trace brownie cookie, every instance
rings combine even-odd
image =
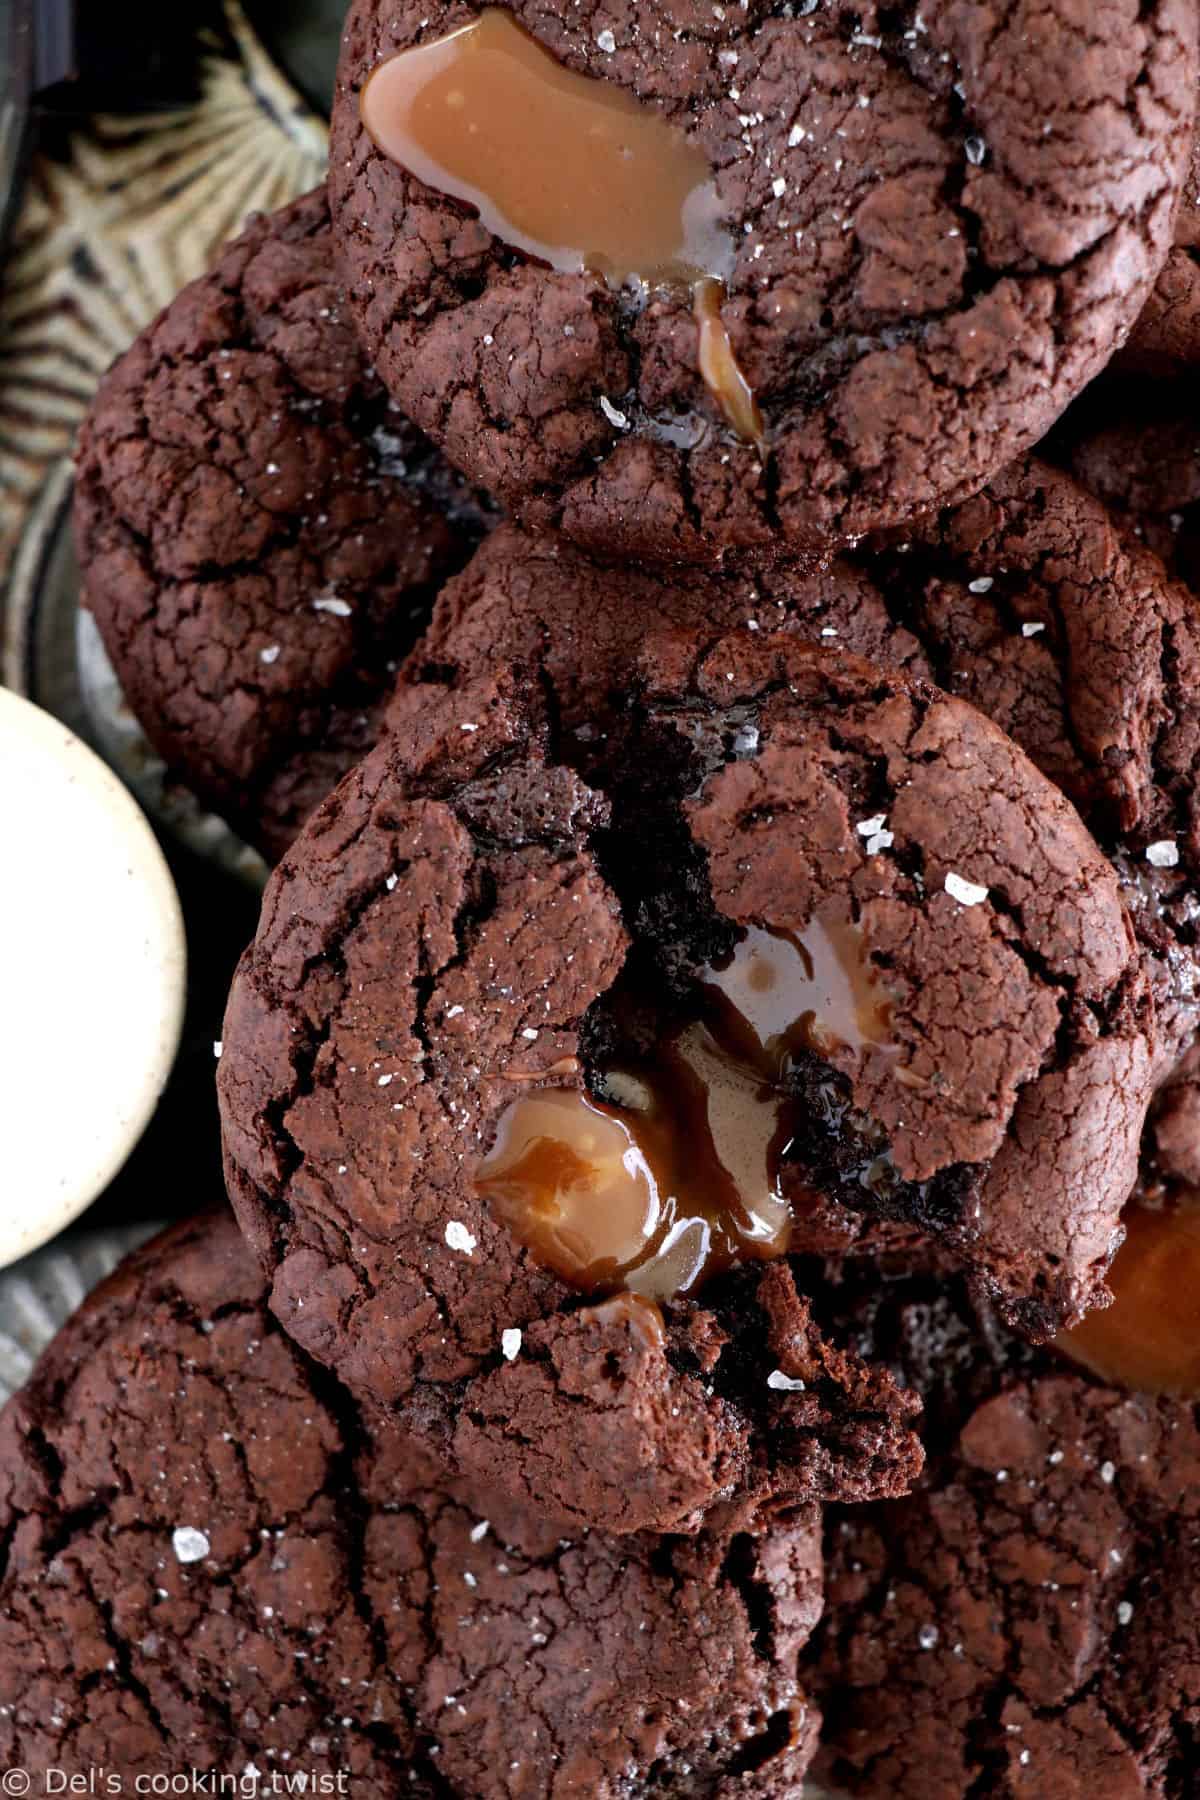
[[[430,49],[473,18],[460,7],[356,0],[342,44],[331,159],[332,214],[364,343],[392,394],[455,462],[538,528],[557,523],[583,543],[614,553],[693,562],[827,547],[970,492],[1036,439],[1106,360],[1141,308],[1167,254],[1187,160],[1196,87],[1194,10],[1182,0],[1112,0],[1086,18],[1062,0],[788,9],[592,8],[568,20],[528,3],[511,15],[535,40],[486,11],[470,38]],[[621,127],[577,143],[570,124],[584,109]],[[472,71],[472,46],[496,39],[491,92]],[[589,244],[565,249],[574,208],[588,208]],[[638,218],[661,213],[662,240],[630,242]],[[553,123],[552,89],[576,101]],[[448,150],[434,143],[442,118],[453,118]],[[470,113],[479,136],[458,129]]]
[[[482,516],[469,488],[393,405],[364,363],[338,291],[324,189],[272,216],[255,218],[208,275],[188,286],[104,378],[81,436],[74,512],[84,591],[131,707],[172,770],[271,858],[280,853],[317,802],[374,740],[381,702],[442,578],[466,558],[482,530]]]
[[[918,1466],[909,1396],[826,1341],[783,1260],[740,1259],[713,1221],[728,1267],[697,1297],[672,1302],[673,1282],[634,1296],[618,1271],[662,1237],[637,1211],[637,1193],[616,1193],[577,1220],[576,1253],[543,1254],[536,1242],[538,1209],[493,1205],[479,1184],[488,1148],[518,1102],[547,1093],[565,1128],[620,1130],[617,1121],[585,1107],[583,1057],[606,1030],[600,1003],[614,990],[651,1017],[671,1009],[658,966],[683,953],[656,923],[658,872],[623,906],[605,868],[632,827],[548,751],[536,683],[488,677],[457,691],[409,688],[385,738],[318,811],[267,887],[260,930],[235,979],[225,1023],[219,1076],[227,1181],[240,1221],[272,1276],[271,1305],[286,1329],[369,1403],[388,1409],[451,1466],[512,1493],[540,1512],[617,1531],[693,1526],[703,1517],[745,1516],[825,1496],[903,1491]],[[610,1217],[635,1241],[590,1249],[587,1221]],[[663,844],[664,880],[693,881],[678,842]],[[588,1202],[593,1151],[580,1138],[575,1199]],[[696,939],[719,928],[693,906],[680,927]],[[757,1075],[730,1093],[730,1106],[755,1105]],[[762,1209],[781,1226],[784,1201],[764,1195]],[[649,965],[642,995],[635,974],[638,940]],[[748,1122],[775,1137],[775,1113]]]
[[[1122,535],[1102,506],[1067,476],[1034,458],[1013,465],[972,500],[939,515],[902,547],[873,556],[868,567],[894,616],[920,643],[936,681],[999,724],[1072,801],[1115,865],[1152,973],[1158,1010],[1160,1073],[1171,1069],[1200,1022],[1200,602],[1182,583],[1169,579],[1159,559]]]
[[[0,1587],[0,1757],[35,1777],[51,1766],[74,1778],[101,1767],[124,1779],[211,1771],[373,1796],[626,1800],[643,1793],[775,1800],[798,1794],[818,1722],[798,1682],[797,1659],[821,1607],[820,1544],[815,1515],[802,1515],[767,1540],[563,1537],[558,1528],[453,1487],[399,1434],[378,1428],[285,1338],[267,1312],[262,1281],[231,1218],[222,1212],[176,1228],[130,1259],[51,1344],[25,1390],[0,1414],[0,1534],[8,1551]]]
[[[460,680],[484,672],[498,659],[535,661],[550,687],[567,754],[590,779],[627,707],[639,641],[625,621],[634,606],[646,634],[661,627],[743,626],[756,632],[795,631],[935,681],[998,723],[1071,799],[1116,867],[1155,980],[1161,1069],[1169,1071],[1200,1022],[1200,811],[1200,601],[1167,576],[1157,559],[1123,540],[1103,506],[1059,470],[1024,458],[970,501],[933,516],[910,538],[865,549],[813,576],[782,568],[750,578],[693,576],[675,581],[591,563],[556,537],[529,539],[510,526],[495,534],[438,597],[428,630],[405,666],[409,677]]]
[[[663,1527],[732,1503],[752,1508],[905,1485],[914,1471],[905,1397],[830,1341],[785,1255],[830,1201],[936,1235],[995,1289],[1026,1329],[1046,1333],[1102,1298],[1149,1090],[1146,987],[1115,878],[1067,803],[987,720],[923,683],[787,637],[745,634],[714,645],[666,639],[606,761],[604,797],[565,766],[520,680],[405,689],[388,736],[316,815],[268,887],[259,933],[233,984],[219,1077],[229,1187],[243,1225],[272,1273],[272,1306],[287,1329],[369,1401],[390,1408],[453,1464],[609,1528]]]
[[[535,666],[548,688],[564,750],[585,776],[602,778],[608,751],[620,742],[642,643],[657,632],[672,630],[796,632],[915,675],[929,675],[929,665],[918,641],[893,618],[869,571],[841,558],[819,571],[783,566],[752,572],[675,574],[592,559],[558,533],[531,535],[507,523],[497,529],[438,595],[427,627],[402,669],[406,681],[463,683],[506,663]]]
[[[827,1522],[828,1602],[813,1678],[828,1707],[821,1771],[841,1794],[892,1800],[961,1800],[985,1794],[998,1800],[1148,1800],[1184,1800],[1194,1786],[1195,1729],[1199,1700],[1196,1612],[1200,1591],[1200,1435],[1194,1398],[1200,1351],[1194,1319],[1167,1273],[1194,1275],[1200,1255],[1200,1229],[1187,1222],[1185,1238],[1160,1217],[1149,1241],[1136,1229],[1113,1269],[1116,1303],[1081,1326],[1074,1349],[1082,1362],[1101,1345],[1107,1380],[1189,1374],[1188,1398],[1123,1392],[1003,1339],[993,1321],[975,1319],[951,1285],[903,1279],[863,1303],[863,1344],[874,1355],[889,1353],[928,1400],[930,1463],[922,1490],[890,1507],[839,1511]]]

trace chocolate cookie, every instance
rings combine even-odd
[[[448,581],[438,595],[427,627],[402,669],[405,681],[460,683],[484,675],[499,664],[534,665],[549,689],[564,751],[584,774],[602,779],[609,752],[620,744],[643,641],[656,633],[670,630],[722,632],[742,628],[755,633],[794,632],[916,675],[929,675],[929,664],[917,640],[897,622],[867,569],[840,558],[818,571],[783,566],[751,573],[664,572],[592,559],[559,534],[532,535],[505,524],[491,535],[460,574]]]
[[[798,1793],[818,1721],[797,1680],[797,1658],[820,1608],[820,1543],[814,1515],[803,1515],[759,1545],[746,1537],[645,1540],[576,1536],[449,1485],[406,1440],[373,1424],[281,1334],[267,1310],[263,1283],[229,1215],[212,1215],[175,1229],[129,1260],[62,1332],[0,1419],[0,1534],[8,1552],[0,1585],[0,1757],[40,1783],[49,1767],[74,1780],[101,1769],[122,1779],[200,1774],[295,1783],[288,1791],[482,1800],[519,1795],[608,1800],[646,1794],[779,1800]]]
[[[1068,805],[991,724],[925,684],[789,638],[746,635],[706,647],[687,637],[665,641],[607,761],[605,797],[565,767],[519,680],[407,689],[390,734],[317,814],[268,887],[261,927],[231,992],[219,1079],[230,1191],[243,1224],[272,1273],[272,1304],[286,1328],[365,1397],[396,1412],[451,1462],[610,1528],[659,1527],[713,1511],[906,1485],[913,1471],[904,1397],[826,1342],[785,1254],[831,1199],[935,1234],[990,1282],[1027,1329],[1046,1332],[1098,1300],[1131,1183],[1149,1079],[1145,984],[1113,875]]]
[[[869,569],[895,617],[919,642],[937,681],[984,712],[1018,742],[1038,767],[1071,799],[1115,865],[1149,961],[1158,1009],[1160,1071],[1170,1070],[1200,1024],[1200,618],[1200,602],[1183,584],[1169,579],[1159,559],[1122,536],[1102,506],[1064,475],[1034,458],[1015,464],[974,499],[942,513],[901,549],[874,556]]]
[[[365,345],[393,395],[455,462],[539,528],[552,524],[601,551],[693,562],[827,547],[971,492],[1036,438],[1107,359],[1140,309],[1169,250],[1195,104],[1195,17],[1184,0],[1114,1],[1086,19],[1060,0],[1022,0],[1016,8],[957,4],[658,12],[646,3],[563,18],[524,3],[511,14],[356,0],[343,41],[331,158],[332,212]]]
[[[1107,1378],[1189,1374],[1189,1398],[1122,1392],[1052,1360],[985,1335],[944,1282],[931,1298],[928,1280],[899,1281],[875,1305],[865,1334],[875,1355],[885,1345],[941,1417],[923,1490],[890,1507],[840,1512],[829,1520],[827,1543],[829,1600],[814,1680],[828,1703],[822,1771],[841,1794],[894,1800],[963,1800],[976,1795],[1015,1800],[1103,1795],[1105,1800],[1183,1800],[1195,1782],[1195,1719],[1200,1702],[1195,1617],[1200,1588],[1200,1438],[1194,1394],[1200,1355],[1193,1310],[1168,1298],[1198,1266],[1200,1231],[1188,1223],[1186,1241],[1159,1216],[1148,1245],[1137,1230],[1114,1266],[1115,1306],[1085,1323],[1108,1353]],[[1097,1345],[1074,1345],[1082,1360]]]
[[[551,537],[530,540],[510,526],[495,535],[438,597],[428,630],[405,666],[409,677],[460,680],[490,669],[496,658],[534,660],[549,683],[567,754],[591,778],[626,710],[639,644],[626,619],[635,607],[645,633],[662,627],[733,626],[806,635],[933,680],[998,723],[1071,799],[1116,866],[1155,980],[1161,1068],[1169,1071],[1200,1023],[1200,812],[1200,603],[1150,555],[1123,540],[1104,508],[1062,473],[1034,458],[1015,464],[972,500],[933,516],[909,539],[864,549],[816,576],[780,569],[751,578],[657,579],[646,571],[608,570]]]
[[[324,189],[272,216],[255,218],[208,275],[188,286],[104,378],[83,431],[78,455],[75,515],[85,594],[127,697],[152,743],[182,780],[272,858],[281,852],[314,806],[373,741],[383,697],[441,579],[466,558],[483,528],[477,501],[419,431],[390,402],[361,355],[337,286]]]
[[[268,886],[260,929],[231,990],[219,1076],[228,1181],[242,1225],[272,1274],[272,1307],[287,1330],[369,1402],[389,1409],[450,1464],[571,1522],[622,1531],[693,1526],[703,1517],[751,1514],[832,1494],[903,1490],[920,1462],[910,1427],[912,1399],[826,1342],[775,1248],[784,1223],[784,1200],[764,1192],[758,1214],[735,1205],[736,1221],[675,1219],[668,1193],[645,1209],[641,1177],[622,1194],[623,1116],[593,1106],[584,1092],[585,1060],[606,1070],[604,998],[632,990],[652,1026],[674,1022],[659,967],[685,947],[658,941],[667,928],[701,938],[723,929],[712,916],[655,925],[660,882],[688,880],[679,843],[662,845],[663,869],[623,906],[604,866],[634,828],[628,814],[614,834],[610,804],[547,752],[537,684],[503,678],[446,690],[412,688],[388,735],[315,816]],[[483,1189],[483,1162],[501,1127],[519,1145],[522,1101],[544,1099],[551,1126],[576,1135],[577,1154],[563,1147],[566,1194],[582,1212],[552,1243],[539,1241],[539,1209]],[[665,1233],[683,1256],[699,1235],[718,1269],[698,1299],[669,1299],[687,1281],[661,1252]],[[740,1075],[729,1102],[755,1108],[760,1078]],[[649,965],[643,997],[635,979],[639,942]],[[658,1277],[629,1292],[634,1262]],[[775,1112],[749,1120],[774,1138]],[[610,1204],[592,1197],[611,1174]]]

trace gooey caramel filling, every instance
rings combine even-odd
[[[579,1090],[545,1089],[519,1097],[502,1114],[493,1146],[477,1170],[476,1183],[496,1214],[544,1265],[584,1291],[619,1288],[657,1301],[694,1292],[710,1276],[743,1261],[779,1257],[788,1251],[794,1214],[783,1184],[789,1149],[802,1124],[800,1104],[786,1089],[795,1054],[892,1050],[892,1006],[855,926],[814,919],[801,935],[751,926],[728,957],[697,971],[698,1014],[662,1039],[652,1060],[605,1071],[603,1101]]]
[[[756,399],[739,366],[719,308],[734,264],[734,244],[721,223],[717,190],[704,153],[654,107],[644,105],[616,84],[568,71],[505,11],[490,7],[471,23],[440,39],[400,52],[381,63],[366,83],[361,100],[362,123],[380,150],[428,186],[474,208],[491,235],[562,272],[592,272],[616,289],[631,283],[690,290],[697,319],[699,372],[734,433],[762,447],[763,423]]]
[[[1107,1277],[1115,1297],[1111,1307],[1089,1314],[1078,1326],[1058,1336],[1056,1347],[1103,1380],[1132,1390],[1175,1396],[1200,1397],[1200,1207],[1185,1205],[1176,1210],[1161,1212],[1140,1207],[1128,1208],[1122,1220],[1128,1233]]]

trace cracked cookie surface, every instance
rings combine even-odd
[[[1183,0],[1110,0],[1084,15],[1061,0],[1025,0],[1009,8],[939,0],[921,7],[721,10],[704,5],[593,4],[565,19],[529,0],[513,12],[571,71],[615,82],[681,126],[709,160],[736,255],[723,312],[736,356],[764,414],[769,456],[730,436],[701,380],[689,298],[656,292],[630,300],[587,274],[559,274],[504,247],[470,214],[381,155],[359,123],[359,91],[383,58],[468,22],[465,8],[357,1],[347,24],[335,100],[330,192],[351,298],[370,354],[397,400],[457,463],[537,527],[556,524],[595,549],[691,563],[817,549],[969,493],[1039,436],[1107,359],[1144,302],[1168,252],[1195,104],[1195,16]]]
[[[651,1539],[575,1535],[452,1485],[403,1436],[378,1426],[287,1340],[268,1313],[264,1284],[231,1217],[222,1211],[178,1227],[129,1259],[65,1327],[0,1419],[0,1752],[13,1768],[114,1771],[123,1779],[200,1771],[349,1781],[348,1792],[436,1800],[626,1800],[643,1792],[708,1800],[779,1800],[798,1793],[818,1722],[797,1679],[798,1657],[821,1607],[820,1536],[815,1514],[801,1514],[761,1544],[743,1536]]]
[[[1073,803],[1114,865],[1143,947],[1155,991],[1159,1068],[1169,1072],[1193,1036],[1200,1016],[1200,814],[1200,602],[1148,552],[1126,538],[1098,500],[1050,464],[1022,458],[969,501],[932,516],[904,539],[874,541],[815,575],[782,568],[751,576],[666,578],[591,562],[558,537],[531,538],[504,526],[439,594],[426,632],[404,667],[408,678],[461,680],[488,669],[496,658],[535,662],[548,682],[570,759],[586,774],[603,761],[607,741],[626,712],[640,639],[626,627],[627,608],[636,606],[643,630],[743,627],[818,639],[939,684],[997,723]]]
[[[171,770],[271,858],[280,854],[314,806],[373,741],[392,672],[423,621],[439,581],[465,560],[484,526],[477,500],[424,437],[388,400],[360,351],[337,283],[324,189],[269,217],[256,217],[207,275],[185,289],[103,379],[80,440],[74,516],[85,594],[129,704]]]
[[[316,816],[269,886],[259,933],[233,985],[219,1074],[227,1176],[238,1215],[272,1273],[272,1304],[287,1329],[361,1394],[396,1411],[450,1460],[612,1529],[658,1528],[725,1509],[903,1488],[915,1473],[907,1397],[842,1352],[786,1261],[742,1266],[667,1309],[666,1343],[657,1345],[620,1306],[589,1304],[525,1250],[476,1189],[474,1176],[514,1095],[538,1083],[580,1090],[621,1066],[633,1040],[691,1003],[697,969],[733,946],[751,923],[799,933],[817,913],[848,912],[889,995],[894,1043],[866,1058],[798,1056],[784,1085],[805,1119],[780,1176],[803,1234],[808,1207],[830,1199],[938,1237],[997,1289],[1030,1331],[1049,1331],[1101,1298],[1150,1087],[1145,981],[1114,876],[1070,807],[992,724],[927,684],[788,638],[745,635],[706,646],[685,635],[665,639],[603,771],[603,796],[548,752],[538,716],[543,689],[519,678],[401,690],[389,735]],[[885,813],[878,845],[859,828]],[[502,1348],[510,1330],[523,1333],[515,1361]]]
[[[1071,800],[1113,863],[1142,945],[1156,998],[1159,1075],[1172,1070],[1200,1022],[1200,812],[1200,601],[1182,582],[1170,578],[1158,557],[1124,535],[1103,505],[1063,473],[1031,457],[1016,463],[972,499],[929,520],[900,547],[868,557],[866,565],[894,617],[920,644],[936,681],[993,719]]]
[[[1091,1793],[1113,1800],[1185,1800],[1194,1785],[1197,1706],[1197,1516],[1200,1511],[1200,1437],[1194,1404],[1116,1391],[1070,1372],[1047,1353],[1036,1356],[980,1331],[980,1321],[945,1284],[899,1278],[864,1322],[862,1348],[894,1359],[925,1396],[935,1429],[922,1490],[888,1508],[838,1509],[827,1521],[828,1606],[815,1656],[814,1683],[828,1704],[820,1770],[839,1793],[881,1800],[961,1800],[985,1794],[1000,1800],[1074,1800]]]
[[[646,1330],[622,1302],[590,1304],[522,1246],[475,1188],[475,1172],[510,1101],[541,1083],[579,1089],[589,1012],[615,987],[629,953],[637,901],[623,908],[602,864],[610,806],[546,752],[531,685],[485,678],[458,691],[412,688],[387,737],[320,810],[268,886],[260,929],[231,990],[219,1075],[227,1181],[240,1220],[272,1274],[272,1306],[287,1330],[366,1399],[391,1410],[448,1461],[571,1521],[629,1532],[765,1511],[835,1493],[883,1493],[907,1486],[918,1463],[909,1396],[826,1341],[784,1263],[751,1265],[668,1309],[665,1337]],[[768,1382],[781,1369],[791,1387]]]

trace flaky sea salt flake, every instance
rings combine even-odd
[[[470,1256],[476,1247],[477,1240],[464,1223],[457,1221],[449,1221],[445,1228],[445,1242],[449,1248]]]
[[[946,874],[944,884],[945,890],[955,901],[964,906],[978,905],[987,899],[989,890],[986,886],[974,883],[952,871]]]
[[[209,1556],[211,1547],[209,1538],[204,1531],[191,1527],[182,1526],[175,1529],[172,1535],[172,1546],[177,1559],[182,1565],[199,1561]]]

